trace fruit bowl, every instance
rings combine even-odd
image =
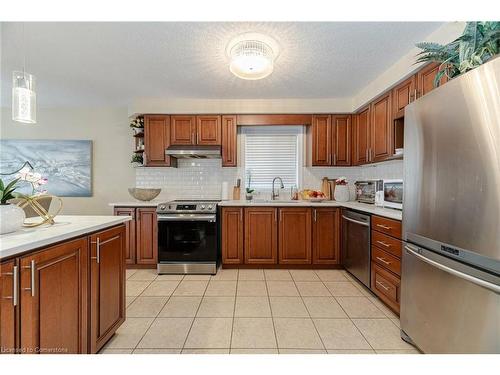
[[[326,200],[327,198],[323,192],[307,189],[305,189],[301,192],[301,196],[302,200],[314,202],[318,202]]]
[[[157,197],[161,191],[161,189],[147,188],[129,188],[128,191],[130,195],[136,199],[143,201],[149,201]]]
[[[323,197],[311,197],[307,198],[303,198],[303,200],[313,202],[321,202],[327,200],[327,198]]]

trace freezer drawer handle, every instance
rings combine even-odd
[[[500,286],[464,273],[434,261],[418,253],[414,250],[408,246],[405,246],[405,250],[424,262],[441,270],[468,281],[493,291],[496,293],[500,294]]]
[[[375,258],[387,265],[389,265],[392,263],[387,261],[386,262],[385,258],[379,257],[377,257]]]
[[[378,239],[376,242],[381,245],[388,248],[392,246],[391,245],[386,243],[382,241],[378,241]]]
[[[386,286],[382,283],[380,281],[376,281],[376,284],[382,287],[384,290],[389,291],[390,289],[390,288]]]
[[[349,218],[343,215],[342,216],[343,218],[348,221],[364,226],[370,226],[368,225],[370,224],[366,223],[356,220]]]

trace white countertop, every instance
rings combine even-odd
[[[222,207],[227,206],[245,206],[249,207],[254,206],[267,206],[290,207],[341,207],[350,208],[364,212],[381,216],[397,220],[402,220],[402,211],[388,208],[379,207],[374,205],[352,201],[346,202],[331,201],[315,202],[304,201],[290,202],[284,201],[266,202],[239,200],[229,200],[227,201],[221,201],[218,205]]]
[[[65,240],[83,235],[123,223],[131,219],[129,216],[82,216],[60,215],[55,218],[55,225],[50,225],[46,224],[38,227],[30,228],[22,228],[16,232],[0,235],[0,258],[9,257]]]
[[[129,200],[131,201],[113,202],[112,202],[107,205],[114,207],[156,207],[159,203],[163,203],[166,201],[155,200],[147,201],[133,200]]]

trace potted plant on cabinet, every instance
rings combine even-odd
[[[18,187],[19,178],[16,178],[6,185],[2,179],[0,179],[0,234],[4,234],[16,231],[22,226],[25,219],[25,213],[20,207],[9,203],[9,200],[14,199],[20,196],[15,191]]]

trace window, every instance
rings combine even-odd
[[[270,191],[273,178],[278,176],[282,178],[285,188],[288,189],[294,185],[299,186],[300,179],[299,166],[302,162],[303,126],[251,126],[242,128],[243,150],[243,156],[246,180],[245,181],[245,187],[247,187],[249,172],[251,175],[251,188],[261,191]]]

